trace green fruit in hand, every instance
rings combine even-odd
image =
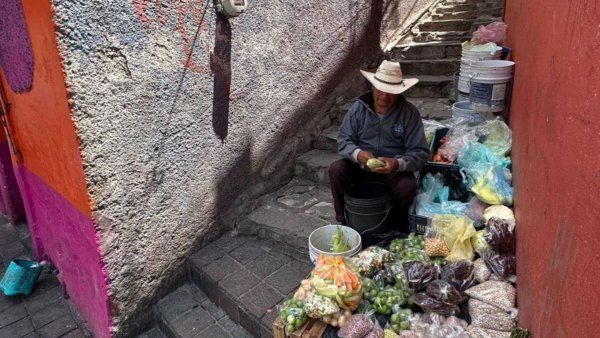
[[[367,160],[366,164],[369,169],[373,169],[383,167],[385,167],[386,163],[376,158],[372,158],[368,160]]]

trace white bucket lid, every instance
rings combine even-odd
[[[515,63],[511,61],[499,60],[486,60],[484,61],[479,61],[473,62],[470,66],[474,69],[484,69],[497,68],[499,69],[510,68],[514,67]]]

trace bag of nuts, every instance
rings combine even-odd
[[[439,234],[433,227],[430,226],[426,228],[425,237],[425,244],[424,242],[425,253],[430,257],[444,257],[448,255],[450,251],[446,244],[444,240]]]

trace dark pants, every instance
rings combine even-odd
[[[352,183],[369,182],[379,182],[386,183],[390,188],[393,194],[395,206],[395,216],[398,227],[394,230],[407,230],[408,214],[409,208],[413,201],[416,193],[416,181],[413,172],[398,172],[390,174],[380,174],[366,171],[360,168],[358,164],[343,158],[331,164],[329,168],[329,174],[334,203],[334,207],[336,215],[336,220],[340,222],[344,219],[344,192]]]

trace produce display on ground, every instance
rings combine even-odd
[[[513,199],[510,151],[512,144],[512,135],[509,127],[501,119],[490,120],[474,125],[459,119],[445,121],[424,121],[427,138],[434,146],[438,168],[460,168],[451,175],[430,172],[419,179],[420,184],[413,210],[429,221],[424,234],[411,233],[404,237],[395,238],[385,247],[371,246],[350,257],[320,255],[309,279],[303,281],[292,299],[281,308],[280,316],[289,331],[299,326],[309,317],[318,319],[332,327],[327,337],[356,338],[412,337],[417,338],[528,337],[528,330],[517,328],[515,232],[517,228],[514,214],[511,208]],[[331,237],[332,254],[349,250],[341,231]],[[437,131],[440,127],[448,130],[447,135],[438,141]],[[366,165],[374,169],[381,164],[372,161]]]

